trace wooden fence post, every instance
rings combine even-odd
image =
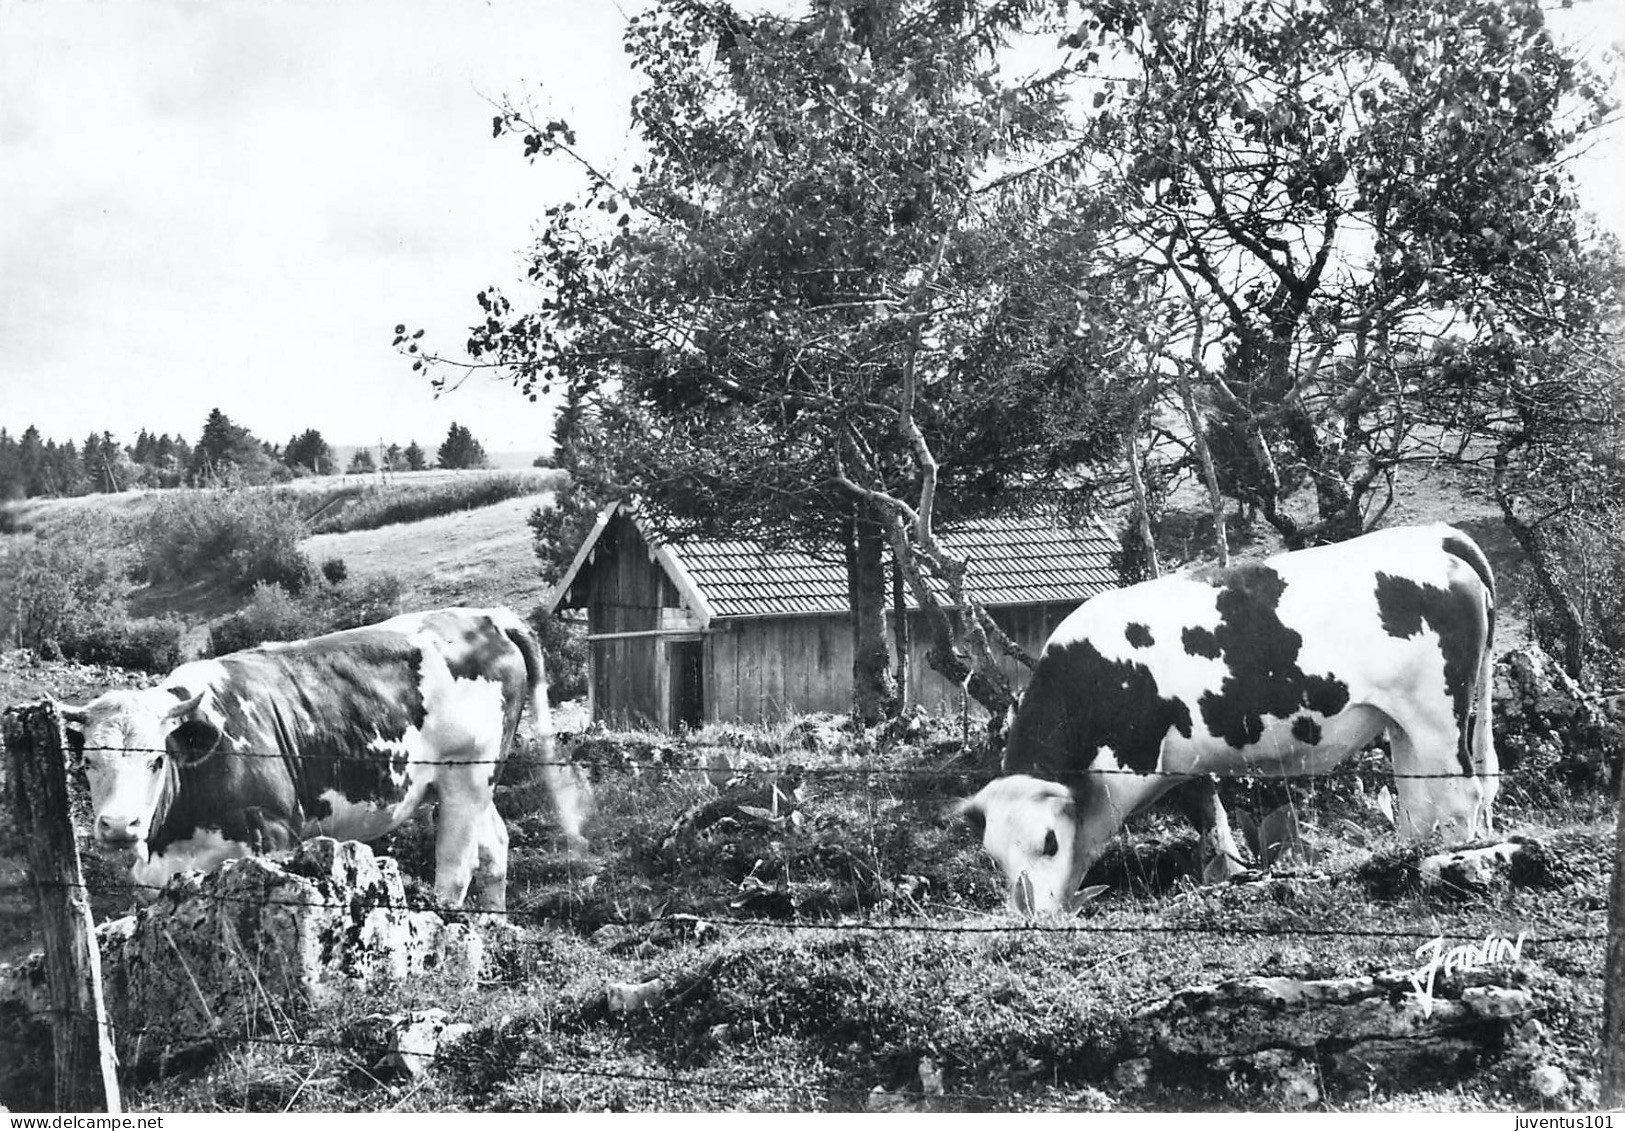
[[[1614,867],[1610,895],[1609,924],[1604,976],[1604,1012],[1601,1036],[1601,1103],[1609,1109],[1625,1107],[1625,786],[1617,800],[1618,813],[1614,851]]]
[[[25,839],[31,879],[35,890],[50,992],[55,1068],[55,1101],[58,1112],[121,1112],[121,1104],[115,1070],[116,1058],[102,994],[101,964],[70,811],[67,771],[62,749],[62,723],[55,703],[47,702],[7,709],[0,718],[0,728],[9,757],[9,799],[17,834]]]

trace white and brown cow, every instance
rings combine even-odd
[[[1085,873],[1126,819],[1172,788],[1191,782],[1187,807],[1222,870],[1237,868],[1235,845],[1208,776],[1280,776],[1324,773],[1386,731],[1392,748],[1398,830],[1413,839],[1436,831],[1455,841],[1489,830],[1499,774],[1489,726],[1494,582],[1484,555],[1470,538],[1447,525],[1390,529],[1229,569],[1165,577],[1096,596],[1066,618],[1047,642],[1009,733],[1002,775],[960,806],[961,812],[982,824],[984,845],[1003,870],[1017,912],[1038,913],[1069,910]]]
[[[504,906],[508,837],[492,795],[527,702],[544,763],[553,763],[553,740],[540,647],[528,627],[508,609],[451,609],[397,617],[379,624],[296,642],[275,643],[181,666],[152,689],[110,691],[84,706],[62,708],[71,738],[82,748],[91,789],[95,840],[104,847],[134,850],[136,882],[157,885],[187,869],[212,870],[225,860],[281,849],[314,835],[361,840],[377,838],[401,825],[428,799],[438,800],[435,891],[447,905],[461,905],[476,874],[481,902],[498,910]],[[572,799],[554,790],[567,837],[579,842],[579,817]]]

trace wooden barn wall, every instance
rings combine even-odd
[[[958,714],[968,699],[958,685],[946,679],[929,666],[926,655],[931,643],[922,616],[917,613],[910,613],[910,662],[907,695],[907,703],[921,705],[932,714]],[[998,608],[991,611],[994,621],[1017,643],[1036,658],[1056,626],[1079,605],[1075,601],[1048,604]],[[1030,676],[1029,670],[1012,658],[1005,658],[1001,666],[1016,688],[1024,688]],[[972,698],[968,702],[971,713],[985,713]]]
[[[601,556],[592,568],[588,606],[590,634],[646,631],[659,627],[660,608],[678,605],[678,594],[657,564],[650,559],[648,549],[632,522],[617,514],[599,542],[597,552]],[[669,670],[662,639],[651,636],[590,642],[594,717],[611,726],[657,728],[666,724]]]
[[[844,615],[734,620],[716,625],[706,639],[707,719],[720,722],[771,723],[796,714],[814,712],[847,713],[851,706],[852,639],[848,618]]]
[[[847,713],[851,708],[853,654],[850,624],[845,614],[813,617],[748,619],[719,623],[705,638],[707,721],[750,723],[775,722],[793,714],[815,712]],[[930,642],[923,634],[923,620],[911,613],[911,655],[907,700],[937,714],[959,714],[965,699],[961,689],[931,669],[925,659]],[[1078,606],[1064,603],[993,610],[994,621],[1035,657],[1060,621]],[[1018,688],[1025,686],[1030,673],[1013,659],[1004,661],[1004,670]],[[980,712],[973,700],[969,709]]]

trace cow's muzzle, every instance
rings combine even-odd
[[[95,839],[102,846],[117,848],[128,848],[139,842],[145,832],[144,823],[141,818],[122,818],[103,815],[98,817],[95,826]]]

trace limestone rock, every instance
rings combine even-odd
[[[1437,977],[1428,998],[1418,994],[1409,971],[1389,970],[1371,976],[1321,980],[1260,976],[1188,988],[1132,1017],[1127,1056],[1113,1074],[1121,1087],[1139,1088],[1160,1077],[1190,1081],[1204,1077],[1218,1085],[1240,1080],[1288,1108],[1313,1107],[1328,1088],[1358,1091],[1373,1070],[1409,1081],[1448,1080],[1469,1072],[1481,1055],[1504,1048],[1512,1030],[1533,1012],[1531,992],[1492,982],[1507,971],[1484,969]]]
[[[390,985],[430,976],[471,985],[491,959],[492,942],[505,943],[513,929],[505,923],[448,922],[434,911],[407,909],[400,873],[393,859],[374,857],[367,845],[318,837],[299,846],[289,859],[254,857],[229,862],[214,874],[188,873],[175,877],[150,906],[97,928],[105,995],[123,1061],[129,1063],[206,1043],[213,1036],[251,1035],[298,1017],[359,988]],[[0,1001],[38,993],[37,956],[0,978]]]

